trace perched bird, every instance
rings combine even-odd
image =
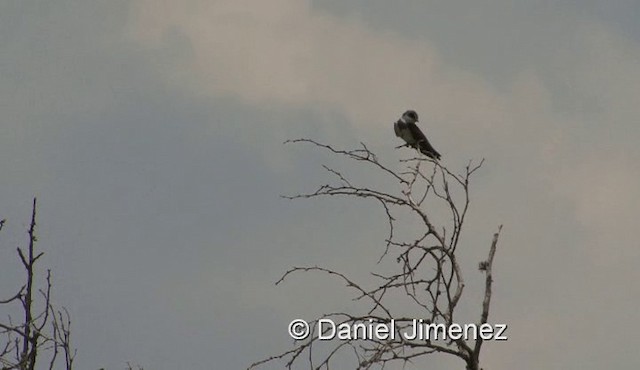
[[[405,141],[407,146],[410,146],[418,150],[423,154],[433,159],[439,160],[441,156],[431,145],[423,133],[416,124],[418,121],[418,114],[412,110],[407,110],[398,121],[394,123],[394,130],[396,135]]]

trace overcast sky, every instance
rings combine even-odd
[[[494,266],[495,283],[491,319],[509,324],[509,341],[486,343],[482,357],[485,369],[504,370],[639,368],[640,243],[635,235],[640,220],[640,3],[636,0],[507,1],[221,0],[156,1],[152,0],[3,0],[0,4],[0,217],[9,219],[0,237],[0,298],[14,294],[23,277],[14,247],[25,244],[32,196],[39,197],[39,248],[46,253],[41,266],[53,268],[56,301],[71,312],[78,369],[123,369],[127,361],[152,369],[240,369],[261,358],[291,348],[286,326],[290,320],[353,305],[343,285],[320,276],[301,276],[277,287],[273,283],[292,265],[324,265],[366,279],[384,248],[385,218],[378,204],[358,201],[286,201],[280,195],[312,190],[327,178],[319,164],[328,163],[350,172],[359,169],[306,147],[281,145],[285,139],[307,137],[349,148],[364,142],[390,164],[408,153],[392,149],[401,142],[393,134],[392,123],[408,107],[419,111],[422,126],[450,169],[460,170],[469,159],[487,159],[472,188],[472,207],[462,247],[468,284],[464,305],[474,321],[480,306],[478,261],[486,255],[493,231],[505,224]],[[435,356],[415,363],[416,368],[462,369],[460,361]],[[358,171],[361,181],[377,181],[374,173]]]

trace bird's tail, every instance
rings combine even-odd
[[[427,143],[423,142],[420,142],[419,149],[420,152],[428,157],[433,159],[436,160],[440,160],[441,156],[440,154]]]

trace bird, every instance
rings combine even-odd
[[[398,121],[394,123],[394,128],[395,134],[406,142],[406,146],[410,146],[418,150],[423,154],[432,159],[438,160],[442,157],[431,145],[422,131],[418,127],[415,122],[418,122],[418,114],[413,110],[407,110]]]

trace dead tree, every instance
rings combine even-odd
[[[364,144],[356,150],[341,150],[309,139],[300,139],[287,142],[311,144],[333,154],[370,166],[381,176],[389,177],[398,185],[393,189],[379,189],[374,186],[360,186],[343,173],[327,166],[323,166],[334,178],[335,182],[322,185],[315,192],[286,197],[290,199],[341,196],[371,199],[380,204],[386,215],[389,230],[385,248],[378,263],[385,262],[395,265],[395,273],[372,273],[372,281],[357,282],[341,272],[317,266],[292,268],[283,275],[276,285],[297,272],[314,272],[328,275],[344,282],[348,288],[354,291],[354,300],[363,302],[362,312],[335,312],[326,314],[309,321],[309,338],[295,341],[292,349],[252,364],[249,370],[273,362],[284,362],[286,369],[302,366],[312,369],[330,369],[330,363],[343,354],[352,355],[357,369],[385,368],[393,363],[404,365],[424,356],[437,353],[456,357],[463,361],[467,370],[480,370],[480,355],[484,337],[437,340],[432,338],[410,339],[400,334],[412,331],[416,317],[407,316],[406,312],[421,312],[424,324],[449,328],[456,324],[457,308],[466,286],[458,259],[458,248],[470,202],[470,179],[485,161],[474,164],[470,161],[462,174],[454,173],[438,162],[424,157],[401,160],[401,172],[384,163]],[[353,328],[358,324],[395,324],[390,329],[400,333],[391,338],[352,337],[326,341],[320,340],[320,335],[335,329],[318,326],[319,319],[331,319],[337,327]],[[478,265],[484,276],[484,296],[476,328],[487,324],[492,294],[492,267],[501,225],[489,245],[488,258]],[[417,219],[418,231],[414,236],[399,232],[400,217]],[[439,203],[447,212],[449,221],[439,225],[435,224],[431,206]],[[397,303],[399,296],[403,301],[403,308],[399,308]]]
[[[16,249],[26,275],[25,285],[20,288],[17,293],[7,299],[0,300],[0,307],[4,307],[11,312],[21,312],[21,318],[16,321],[10,316],[4,321],[0,321],[0,365],[2,370],[16,369],[21,370],[33,370],[37,368],[57,369],[62,368],[68,370],[72,370],[75,352],[71,345],[70,317],[67,309],[57,309],[52,302],[52,280],[51,271],[47,270],[46,277],[42,288],[38,288],[36,263],[43,256],[43,252],[37,252],[35,246],[37,241],[36,230],[36,218],[37,202],[34,197],[30,226],[28,232],[28,246],[26,250],[20,247]],[[5,223],[4,219],[0,223],[0,231]]]

